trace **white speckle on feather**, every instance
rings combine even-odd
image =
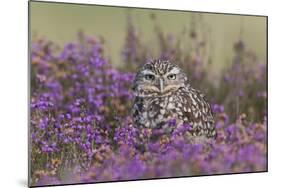
[[[168,110],[169,109],[171,109],[175,108],[174,104],[170,103],[167,105]]]

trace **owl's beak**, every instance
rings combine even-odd
[[[161,93],[163,93],[164,89],[164,83],[163,79],[160,78],[159,83],[159,88]]]

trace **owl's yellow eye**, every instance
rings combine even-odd
[[[170,80],[175,80],[176,78],[176,74],[171,74],[166,77]]]
[[[146,74],[145,77],[146,80],[154,80],[155,76],[151,74]]]

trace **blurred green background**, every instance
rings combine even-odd
[[[122,64],[121,52],[123,48],[126,36],[127,18],[128,14],[130,14],[137,29],[141,36],[143,42],[153,46],[156,41],[154,26],[151,16],[152,12],[156,16],[158,24],[166,34],[171,33],[178,35],[185,29],[189,30],[192,27],[196,27],[200,31],[205,32],[211,44],[210,55],[215,69],[223,67],[230,64],[233,57],[233,44],[241,38],[245,43],[247,48],[252,50],[258,57],[261,61],[266,62],[266,17],[231,15],[175,11],[129,8],[88,5],[64,4],[58,3],[30,2],[30,28],[32,38],[39,37],[44,37],[57,43],[62,47],[64,43],[76,40],[78,31],[81,30],[87,35],[102,36],[105,41],[105,50],[106,56],[110,56],[112,63],[118,66]]]

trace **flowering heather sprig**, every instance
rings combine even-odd
[[[259,62],[256,57],[251,51],[247,49],[243,41],[241,40],[234,44],[235,56],[233,60],[232,66],[226,70],[222,74],[222,79],[220,85],[220,90],[225,92],[220,92],[219,97],[216,101],[223,102],[227,113],[234,112],[236,116],[242,113],[246,113],[251,114],[251,121],[261,121],[266,114],[265,110],[267,105],[266,88],[267,83],[266,79],[266,66],[263,62]],[[234,122],[234,118],[231,118]]]
[[[127,20],[127,28],[125,42],[124,46],[121,53],[124,62],[127,70],[134,70],[146,60],[148,55],[148,51],[147,49],[143,47],[141,35],[139,29],[135,27],[132,16],[128,13]]]

